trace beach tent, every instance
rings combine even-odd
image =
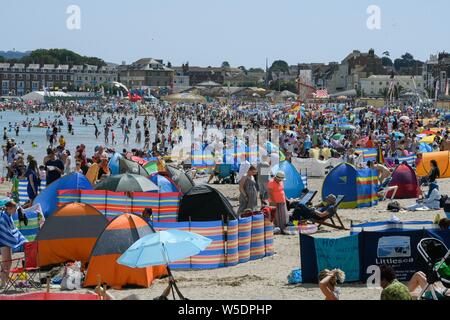
[[[142,268],[131,268],[118,264],[116,261],[131,245],[141,238],[154,232],[147,222],[137,215],[129,214],[123,214],[112,220],[106,227],[98,238],[92,251],[84,283],[85,288],[98,285],[97,275],[99,275],[102,282],[115,289],[119,289],[127,285],[133,285],[148,288],[154,279],[167,273],[166,268],[161,266]]]
[[[419,145],[419,152],[422,153],[428,153],[433,152],[433,148],[430,145],[423,142],[422,141]]]
[[[180,192],[180,191],[174,182],[169,178],[157,173],[153,173],[149,178],[154,184],[158,186],[158,189],[159,193],[176,193]]]
[[[119,159],[123,157],[122,156],[120,153],[114,153],[109,162],[109,167],[112,175],[115,175],[120,173],[119,166]]]
[[[82,174],[78,173],[72,173],[72,174],[61,178],[57,180],[52,183],[35,198],[33,205],[40,204],[44,215],[46,218],[52,214],[57,208],[57,192],[61,190],[93,190],[92,186],[88,179]]]
[[[378,204],[377,189],[378,176],[376,170],[366,169],[357,170],[353,165],[347,163],[343,163],[334,168],[325,178],[322,189],[322,198],[325,199],[328,195],[333,194],[336,196],[343,195],[345,196],[344,202],[341,203],[340,208],[352,209],[355,208],[370,207]]]
[[[284,188],[285,194],[288,199],[292,199],[299,198],[303,189],[305,189],[301,174],[297,171],[293,164],[287,161],[284,161],[278,164],[277,164],[272,168],[272,172],[274,176],[280,171],[284,172],[286,177],[286,181],[284,181]]]
[[[167,164],[166,169],[169,175],[172,180],[179,188],[183,194],[187,193],[189,190],[195,186],[195,184],[191,177],[190,177],[183,171],[173,166]]]
[[[396,199],[405,199],[418,198],[420,194],[420,189],[417,177],[414,170],[407,164],[400,164],[395,170],[392,175],[392,180],[388,186],[398,186],[398,190],[396,194]],[[387,197],[390,198],[392,193],[388,193]]]
[[[97,239],[109,222],[104,215],[93,207],[87,204],[79,203],[69,203],[56,211],[47,219],[42,228],[38,233],[36,240],[38,244],[38,262],[40,266],[47,266],[59,264],[71,261],[80,261],[87,264],[91,252]]]
[[[146,177],[148,177],[150,173],[142,166],[135,162],[122,157],[118,159],[119,165],[119,174],[124,174],[128,173],[140,175]]]
[[[178,219],[179,222],[186,221],[194,221],[201,222],[227,220],[233,220],[237,219],[236,215],[230,202],[226,199],[224,195],[217,190],[207,185],[200,185],[194,187],[186,194],[183,197],[180,204],[180,209]]]
[[[431,170],[431,166],[430,161],[432,160],[436,160],[440,171],[440,178],[450,178],[450,170],[449,166],[450,162],[450,151],[443,151],[441,152],[436,152],[424,153],[421,160],[417,165],[416,172],[419,177],[423,177],[428,176]]]

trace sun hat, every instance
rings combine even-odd
[[[284,180],[282,181],[286,180],[285,173],[282,171],[278,171],[275,177],[276,178],[280,180]]]
[[[332,204],[335,204],[337,200],[336,196],[332,194],[331,194],[327,196],[326,200]]]

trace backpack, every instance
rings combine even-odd
[[[390,211],[395,212],[399,212],[401,209],[401,207],[398,201],[392,201],[388,203],[387,210]]]

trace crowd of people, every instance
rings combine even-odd
[[[273,174],[272,167],[281,155],[288,161],[294,158],[315,158],[319,160],[337,158],[361,168],[368,167],[377,171],[380,189],[388,186],[393,170],[385,164],[374,161],[365,162],[358,148],[376,148],[384,159],[395,159],[415,154],[419,160],[424,147],[422,140],[427,137],[427,151],[450,151],[450,136],[446,128],[447,120],[441,110],[404,105],[379,109],[368,107],[357,108],[351,104],[317,104],[302,106],[294,103],[280,106],[263,103],[256,108],[241,102],[230,104],[216,102],[205,105],[180,103],[176,104],[153,103],[138,107],[132,104],[107,101],[100,103],[57,102],[43,105],[3,105],[3,110],[16,109],[28,118],[20,124],[11,122],[4,129],[3,159],[6,163],[7,173],[5,178],[16,184],[18,180],[26,179],[28,196],[31,202],[38,196],[42,180],[48,185],[65,175],[75,172],[86,174],[95,163],[99,168],[96,181],[110,175],[109,160],[121,145],[126,146],[121,152],[125,157],[166,157],[183,164],[193,161],[188,159],[194,149],[211,152],[217,166],[223,159],[223,151],[239,141],[248,146],[255,141],[267,150],[255,162],[244,156],[239,163],[239,171],[233,173],[233,181],[238,184],[239,202],[238,215],[243,216],[265,206],[274,208],[273,218],[277,233],[287,234],[294,221],[318,220],[333,216],[337,209],[337,195],[330,194],[317,207],[301,203],[289,214],[290,204],[284,190],[285,172],[279,171]],[[392,270],[383,269],[381,273],[383,290],[382,299],[394,299],[407,300],[411,298],[410,292],[423,285],[423,274],[418,274],[412,279],[409,290],[394,279]],[[46,156],[42,159],[36,159],[32,153],[26,155],[19,141],[21,127],[29,131],[35,126],[45,128]],[[335,286],[346,277],[341,270],[324,270],[319,276],[321,289],[327,300],[339,300],[339,291]],[[405,209],[413,210],[425,205],[434,210],[440,197],[437,181],[440,175],[437,163],[432,161],[432,168],[427,179],[429,191],[417,205]],[[83,142],[71,149],[72,141],[77,141],[74,124],[75,118],[81,117],[81,125],[92,129],[97,146],[90,151]],[[13,199],[2,214],[3,227],[14,229],[7,215],[17,209],[18,199]],[[35,115],[43,111],[52,111],[55,119],[42,118]],[[10,257],[10,251],[6,252],[7,242],[2,245],[2,259]],[[277,148],[270,151],[265,143],[269,139]],[[189,155],[183,157],[180,146],[187,146]],[[215,169],[210,176],[209,182],[220,174]],[[11,236],[20,242],[20,235],[10,232]],[[32,140],[33,149],[38,146]],[[9,136],[14,131],[15,139]],[[130,140],[134,133],[135,141]]]

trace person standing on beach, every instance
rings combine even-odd
[[[126,124],[124,131],[124,142],[122,143],[126,144],[129,144],[129,137],[130,131],[128,126]]]
[[[0,242],[1,264],[1,280],[0,287],[3,289],[9,280],[9,275],[12,264],[12,249],[18,248],[22,245],[27,242],[27,241],[17,228],[12,218],[12,216],[16,213],[17,209],[17,204],[13,201],[9,201],[5,206],[6,210],[1,212],[0,213]]]
[[[27,186],[27,190],[28,198],[32,201],[35,199],[39,192],[40,180],[37,172],[38,168],[37,167],[37,163],[33,156],[29,155],[28,158],[28,166],[27,170],[25,174],[26,177],[28,182]]]
[[[271,206],[275,206],[276,208],[275,227],[279,227],[281,234],[287,234],[285,230],[286,228],[289,217],[288,216],[288,212],[286,204],[286,198],[284,190],[285,172],[279,171],[274,178],[269,181],[267,189],[269,194],[269,201]]]
[[[109,128],[108,124],[105,124],[104,131],[105,140],[105,144],[108,144],[109,142]]]
[[[257,187],[256,182],[254,177],[257,173],[257,168],[251,165],[248,170],[246,175],[242,177],[239,183],[239,189],[240,193],[238,215],[242,214],[248,209],[254,211],[257,209],[258,197]]]
[[[61,177],[64,172],[64,165],[63,161],[57,158],[56,152],[53,148],[50,152],[50,160],[48,160],[45,164],[47,172],[46,184],[48,186],[53,182],[57,180]]]

